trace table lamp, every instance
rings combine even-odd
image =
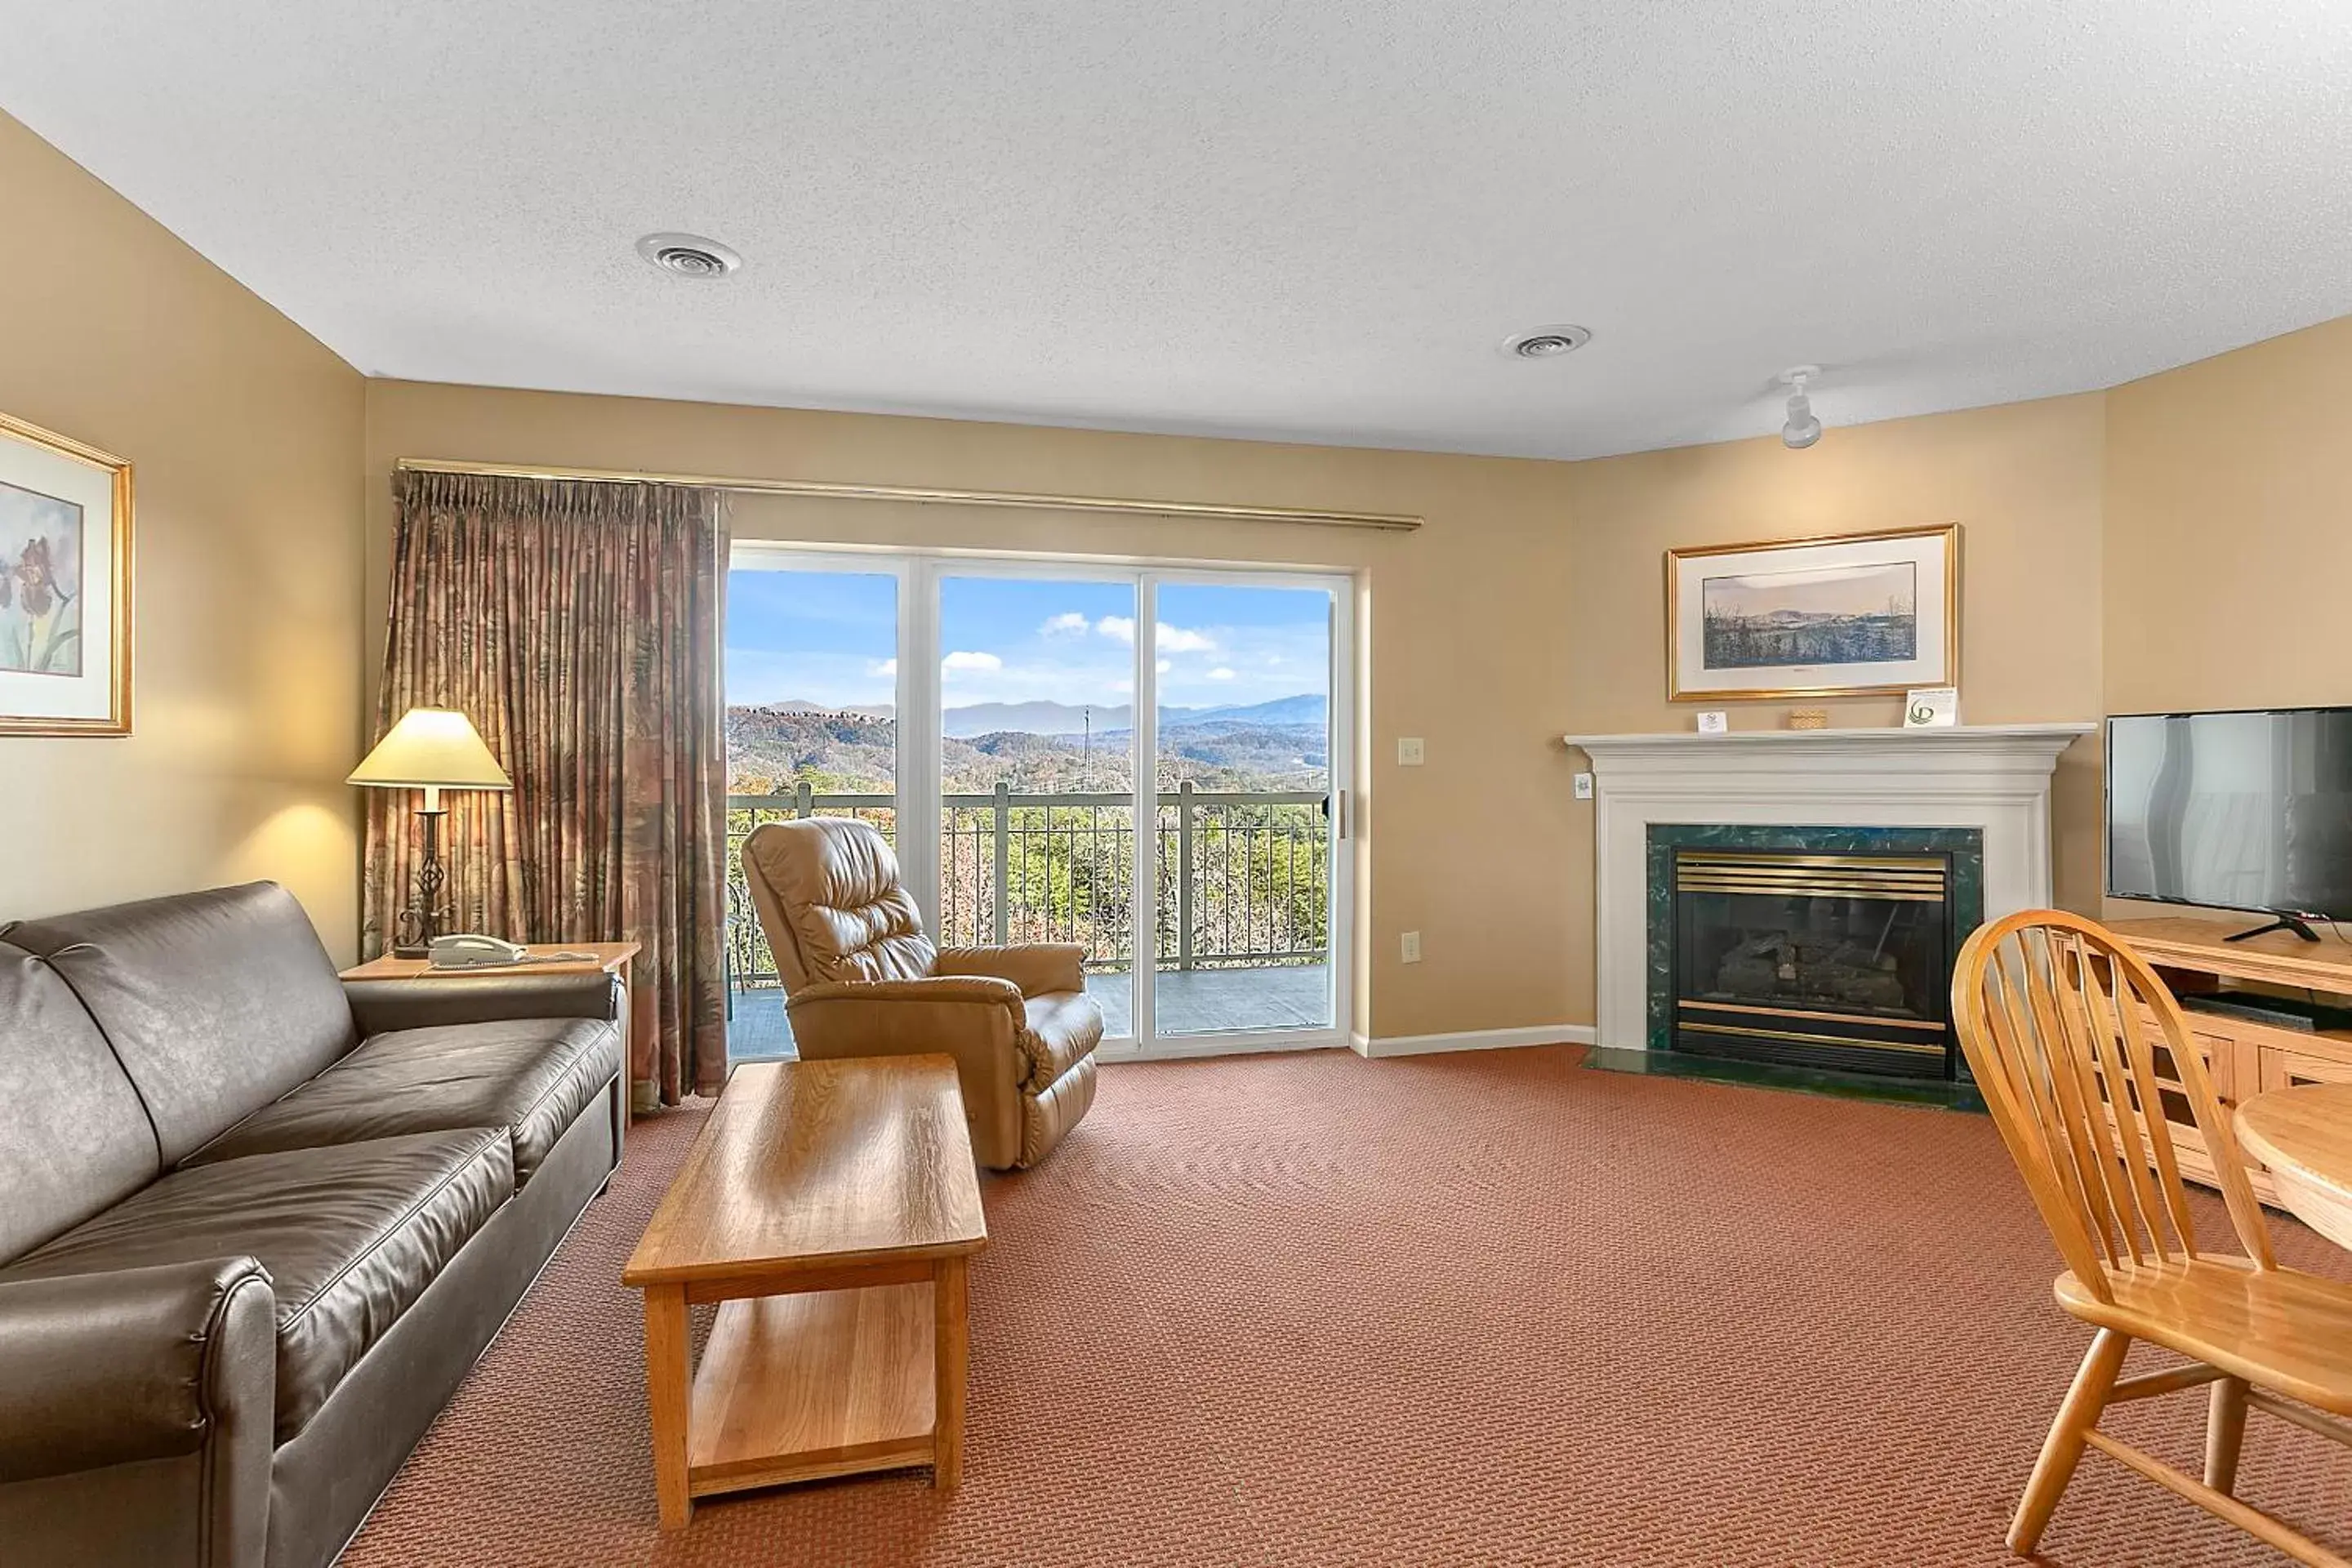
[[[411,901],[398,915],[394,937],[395,956],[424,957],[433,939],[443,934],[451,911],[440,900],[447,877],[439,858],[439,828],[446,811],[439,799],[444,789],[510,791],[512,783],[463,713],[453,710],[415,708],[402,718],[348,777],[348,784],[371,787],[422,789],[425,800],[415,814],[420,820],[422,848]]]

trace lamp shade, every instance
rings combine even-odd
[[[348,777],[349,784],[379,787],[508,790],[513,785],[464,713],[451,710],[417,708],[402,718]]]

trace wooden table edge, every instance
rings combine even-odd
[[[533,973],[615,973],[643,952],[643,943],[635,941],[533,943],[522,944],[535,952],[549,952],[595,950],[593,958],[558,962],[548,961],[455,967],[433,967],[427,959],[399,958],[388,952],[338,971],[340,980],[411,980],[477,975],[507,976]]]
[[[2232,1125],[2241,1145],[2274,1173],[2283,1172],[2313,1187],[2336,1194],[2341,1200],[2352,1205],[2352,1180],[2342,1174],[2318,1170],[2304,1159],[2280,1150],[2259,1128],[2259,1117],[2250,1120],[2249,1112],[2256,1111],[2265,1099],[2294,1092],[2293,1089],[2269,1090],[2242,1102],[2232,1114]]]
[[[916,1247],[848,1253],[810,1254],[773,1259],[731,1260],[662,1268],[638,1268],[634,1260],[621,1271],[624,1287],[641,1289],[665,1285],[694,1286],[724,1283],[774,1286],[800,1276],[832,1276],[880,1270],[906,1265],[929,1265],[950,1258],[968,1258],[985,1249],[991,1239],[984,1234],[975,1238]]]

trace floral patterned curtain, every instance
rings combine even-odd
[[[448,793],[443,838],[456,927],[524,942],[635,941],[630,1076],[639,1105],[719,1090],[726,1069],[720,935],[724,898],[724,753],[719,731],[719,627],[725,542],[720,493],[686,487],[402,471],[395,476],[397,519],[377,735],[414,706],[455,708],[467,714],[516,784],[512,793]],[[382,951],[407,897],[418,848],[411,792],[371,791],[362,903],[366,951]]]

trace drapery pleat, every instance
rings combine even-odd
[[[455,927],[525,942],[635,941],[630,1073],[639,1103],[718,1091],[726,1071],[720,937],[724,896],[724,753],[719,730],[719,629],[725,551],[721,493],[698,488],[402,471],[395,475],[397,514],[378,734],[414,706],[454,708],[467,713],[515,783],[514,791],[446,794],[445,846]],[[371,791],[363,889],[365,950],[382,952],[408,892],[417,854],[412,792]]]

